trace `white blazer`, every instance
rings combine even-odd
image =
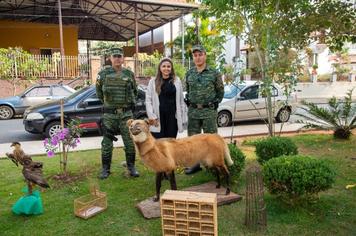
[[[149,82],[146,93],[145,97],[146,111],[149,119],[160,119],[159,104],[159,98],[155,86],[155,78],[152,78]],[[178,130],[180,133],[184,131],[183,124],[187,124],[187,108],[184,102],[183,90],[181,80],[176,76],[174,84],[176,88],[176,115]],[[150,132],[160,132],[161,128],[160,121],[158,126],[150,126]]]

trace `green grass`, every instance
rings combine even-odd
[[[125,177],[125,169],[119,165],[124,160],[122,150],[115,150],[112,166],[113,173],[108,180],[100,181],[100,189],[108,194],[108,210],[88,220],[83,220],[74,216],[73,211],[73,200],[88,193],[88,187],[89,179],[95,179],[100,167],[100,150],[76,152],[69,154],[69,168],[72,173],[78,173],[87,170],[87,177],[72,184],[62,185],[52,179],[48,180],[53,188],[41,193],[45,211],[43,215],[27,217],[14,215],[11,211],[12,205],[22,196],[21,189],[25,186],[20,168],[16,168],[9,160],[0,160],[0,235],[129,235],[161,235],[161,219],[145,220],[134,206],[139,202],[154,195],[154,173],[145,168],[139,160],[137,165],[142,176],[134,179]],[[337,173],[336,182],[332,189],[320,194],[318,201],[295,206],[289,206],[268,193],[264,194],[267,207],[267,222],[268,228],[264,235],[356,235],[356,188],[346,190],[345,185],[350,184],[356,184],[356,158],[356,137],[348,141],[335,141],[331,135],[300,135],[291,138],[297,143],[300,153],[328,160],[333,164]],[[245,210],[245,199],[230,205],[218,207],[218,225],[219,235],[262,235],[262,233],[250,231],[243,225]],[[213,178],[204,171],[192,176],[187,176],[183,174],[176,174],[178,189],[213,180]],[[50,158],[40,156],[33,159],[44,162],[44,172],[47,177],[55,175],[59,168],[58,157]],[[243,145],[242,150],[247,156],[247,166],[256,162],[253,146]],[[245,172],[240,179],[234,182],[233,191],[243,195],[245,190]],[[168,181],[164,181],[162,191],[169,188]]]

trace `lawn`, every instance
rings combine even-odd
[[[83,220],[74,216],[73,211],[73,200],[88,193],[88,186],[89,180],[95,180],[100,167],[100,150],[71,153],[69,157],[69,168],[72,173],[81,173],[85,177],[71,184],[61,184],[52,179],[48,180],[52,188],[41,193],[45,211],[43,215],[28,217],[14,215],[11,211],[12,206],[22,194],[21,190],[25,185],[20,169],[11,162],[5,159],[0,159],[0,235],[136,235],[161,235],[161,219],[145,220],[134,206],[139,202],[154,195],[154,173],[145,168],[139,160],[138,167],[141,177],[133,179],[125,176],[125,169],[119,165],[124,159],[122,150],[116,148],[112,165],[113,174],[107,180],[99,182],[101,190],[108,194],[108,210],[88,220]],[[335,168],[337,175],[336,183],[331,190],[321,193],[318,201],[295,206],[289,206],[268,193],[264,194],[267,207],[267,232],[263,235],[356,235],[356,187],[348,190],[344,187],[349,184],[356,184],[356,137],[348,141],[335,141],[331,135],[299,135],[291,138],[298,144],[300,154],[311,155],[318,158],[329,160]],[[219,235],[261,235],[258,233],[249,231],[243,224],[245,212],[245,199],[230,205],[218,207],[218,227]],[[192,176],[181,174],[176,174],[178,189],[206,182],[214,179],[204,171]],[[47,177],[55,175],[59,168],[58,157],[50,158],[43,156],[37,156],[35,160],[44,162],[44,170]],[[253,146],[242,145],[241,148],[247,156],[247,166],[256,162]],[[245,173],[242,173],[241,178],[233,184],[233,191],[243,195],[245,190]],[[168,181],[164,181],[162,191],[169,188]]]

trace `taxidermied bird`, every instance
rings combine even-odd
[[[6,153],[7,157],[18,166],[19,164],[23,166],[23,168],[22,172],[25,179],[28,185],[28,192],[31,196],[34,184],[44,188],[48,188],[50,187],[46,180],[43,177],[42,172],[43,164],[40,162],[34,162],[30,156],[25,154],[21,147],[21,144],[18,142],[13,142],[10,147],[14,147],[13,153]]]
[[[21,147],[21,144],[18,142],[13,142],[10,147],[12,147],[14,148],[13,153],[6,153],[6,155],[17,167],[19,163],[22,165],[24,164],[22,163],[24,158],[28,158],[32,160],[31,157],[25,154]]]
[[[23,160],[23,168],[22,172],[28,185],[28,192],[31,196],[32,192],[33,185],[37,185],[44,188],[48,188],[50,187],[46,180],[44,178],[42,174],[43,163],[39,162],[33,162],[31,159],[25,158]]]

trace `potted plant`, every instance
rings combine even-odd
[[[312,74],[315,75],[317,74],[318,65],[317,64],[313,64],[312,67]]]

